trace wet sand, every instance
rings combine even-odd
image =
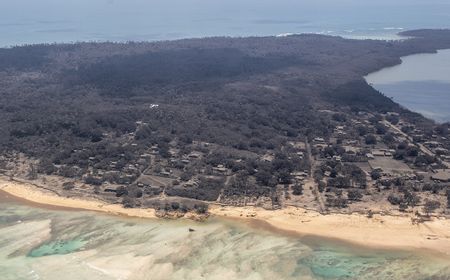
[[[369,248],[384,250],[418,250],[429,253],[434,253],[448,257],[450,253],[450,221],[445,219],[438,219],[420,224],[413,224],[410,217],[403,217],[384,215],[375,215],[371,218],[360,214],[335,214],[323,215],[317,212],[300,208],[290,207],[279,210],[267,210],[250,207],[218,207],[214,206],[209,210],[214,215],[244,220],[251,224],[273,231],[280,231],[292,235],[297,234],[305,237],[310,236],[317,236],[329,239],[334,242],[339,241]]]
[[[335,214],[323,215],[317,212],[300,208],[290,207],[279,210],[268,210],[252,207],[226,207],[211,205],[210,212],[213,216],[230,218],[256,226],[264,227],[302,236],[316,236],[339,240],[376,249],[387,249],[422,250],[431,251],[448,256],[450,252],[450,221],[442,218],[420,224],[413,224],[410,217],[387,216],[375,215],[371,218],[360,214]],[[117,204],[107,204],[101,201],[66,198],[39,189],[33,185],[0,179],[0,190],[15,197],[20,202],[24,199],[38,205],[68,209],[96,211],[116,215],[145,218],[156,218],[155,211],[151,209],[127,209]]]

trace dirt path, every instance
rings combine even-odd
[[[316,169],[316,162],[312,154],[311,149],[310,143],[306,141],[306,144],[307,154],[310,164],[310,174],[309,178],[305,183],[305,187],[308,188],[312,188],[314,194],[319,204],[319,212],[322,213],[327,213],[327,210],[323,197],[320,192],[318,186],[319,185],[314,182],[314,180],[313,176]]]

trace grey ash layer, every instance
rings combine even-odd
[[[26,46],[0,50],[0,128],[1,170],[6,175],[44,185],[61,194],[96,197],[107,201],[123,203],[127,207],[153,207],[166,211],[185,212],[194,207],[201,212],[205,211],[205,202],[235,205],[258,205],[271,208],[293,205],[326,211],[376,211],[386,209],[405,211],[419,205],[422,213],[446,214],[449,152],[448,124],[439,125],[400,106],[367,84],[363,76],[385,67],[398,64],[402,56],[450,48],[450,30],[416,30],[402,33],[415,38],[396,42],[346,39],[312,34],[284,37],[218,38],[196,39],[151,43],[88,43]]]

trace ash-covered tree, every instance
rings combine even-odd
[[[361,199],[363,196],[361,191],[356,189],[351,189],[353,190],[349,190],[347,195],[349,200],[353,201],[357,201],[361,200]]]
[[[429,216],[436,210],[441,206],[440,202],[436,200],[426,200],[425,204],[424,205],[424,209],[427,216]]]
[[[292,194],[298,196],[299,196],[303,194],[303,185],[299,184],[295,184],[292,188],[293,190]]]
[[[365,139],[365,143],[368,145],[376,145],[377,143],[377,139],[375,135],[371,134],[370,134],[366,136]]]

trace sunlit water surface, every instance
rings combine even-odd
[[[149,220],[114,217],[92,212],[52,210],[32,207],[3,200],[0,204],[0,279],[44,279],[48,280],[93,279],[248,279],[439,279],[448,279],[450,275],[449,261],[420,253],[375,251],[336,243],[318,238],[303,238],[269,231],[260,227],[248,226],[232,221],[216,219],[205,223],[186,221]]]

